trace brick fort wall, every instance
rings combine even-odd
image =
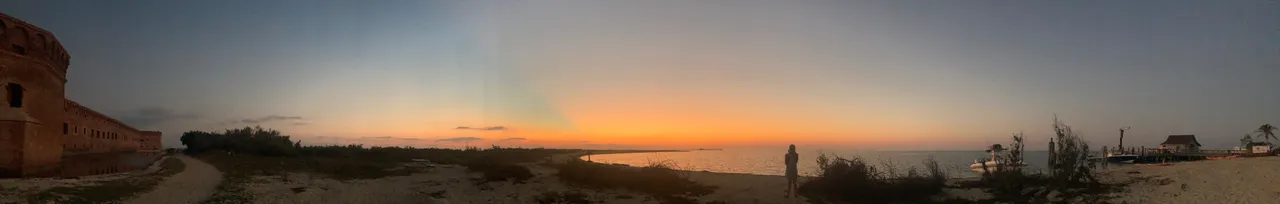
[[[0,159],[0,177],[25,177],[43,172],[60,170],[62,157],[74,155],[140,151],[143,143],[160,143],[159,132],[146,132],[154,137],[144,142],[144,132],[65,98],[66,75],[71,57],[52,33],[0,12],[0,98]]]

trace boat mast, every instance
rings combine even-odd
[[[1120,133],[1120,141],[1118,147],[1117,145],[1117,149],[1121,150],[1122,153],[1123,151],[1123,140],[1125,131],[1129,130],[1130,128],[1129,126],[1125,126],[1125,127],[1119,129]]]

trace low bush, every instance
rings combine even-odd
[[[509,180],[514,183],[521,184],[535,176],[533,174],[527,167],[519,165],[507,164],[505,165],[501,165],[493,168],[481,169],[485,181],[505,181]]]
[[[1087,143],[1068,126],[1056,118],[1054,119],[1054,128],[1057,141],[1056,147],[1051,147],[1049,162],[1050,171],[1049,175],[1051,188],[1060,189],[1090,187],[1095,187],[1099,184],[1096,178],[1096,172],[1093,166],[1089,164],[1089,147]]]
[[[596,163],[573,159],[557,167],[560,171],[556,174],[561,180],[573,185],[596,188],[618,188],[632,190],[650,195],[666,203],[686,203],[693,202],[693,198],[712,193],[716,188],[701,184],[688,179],[686,175],[666,164],[658,165],[652,165],[640,168]]]
[[[980,181],[981,187],[985,187],[987,191],[996,197],[996,200],[1011,201],[1026,201],[1035,195],[1023,194],[1026,189],[1035,187],[1042,186],[1047,182],[1047,178],[1038,174],[1029,174],[1023,171],[1024,159],[1023,152],[1025,147],[1023,134],[1019,133],[1013,135],[1013,140],[1008,151],[998,154],[996,165],[989,168],[984,167],[982,177]]]
[[[1089,163],[1089,147],[1079,135],[1061,121],[1055,118],[1053,125],[1055,132],[1054,142],[1050,143],[1050,155],[1048,161],[1048,172],[1044,174],[1036,174],[1024,172],[1021,166],[1008,164],[1021,164],[1023,160],[1023,134],[1014,134],[1011,150],[998,156],[997,168],[985,171],[979,185],[995,196],[994,201],[1022,203],[1035,201],[1058,202],[1045,197],[1052,192],[1103,192],[1108,191],[1107,187],[1097,181],[1095,168]],[[1070,197],[1075,195],[1064,194],[1063,196]],[[1069,189],[1080,189],[1071,191]]]
[[[403,163],[424,159],[434,163],[463,165],[472,171],[485,173],[487,177],[497,179],[515,179],[518,183],[532,177],[532,173],[522,167],[512,166],[519,163],[532,162],[558,154],[571,152],[576,150],[505,148],[494,146],[490,149],[468,148],[464,150],[452,149],[402,147],[366,147],[358,145],[303,146],[300,141],[292,140],[278,131],[259,127],[246,127],[239,129],[229,129],[220,133],[213,132],[191,131],[183,134],[182,141],[187,147],[184,152],[211,161],[225,171],[231,171],[249,174],[260,174],[277,175],[283,172],[303,172],[316,173],[339,179],[369,179],[408,174],[415,171],[411,168],[403,168]]]
[[[535,197],[535,202],[539,204],[590,204],[595,202],[589,200],[585,194],[578,192],[545,192]]]
[[[901,174],[891,171],[878,168],[859,157],[846,158],[822,154],[817,158],[818,172],[815,178],[801,184],[797,194],[805,196],[815,203],[911,203],[928,202],[931,196],[941,193],[946,184],[946,175],[933,158],[924,160],[925,174],[921,174],[913,167],[908,168],[905,174]],[[888,169],[892,169],[891,165],[884,165]]]

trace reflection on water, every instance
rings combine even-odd
[[[129,152],[123,152],[121,153],[107,153],[101,154],[79,155],[63,157],[60,169],[50,172],[43,173],[38,177],[75,177],[106,174],[123,173],[143,169],[145,168],[158,158],[157,156],[146,156],[139,153]]]

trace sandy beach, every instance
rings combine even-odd
[[[480,182],[481,174],[469,172],[463,166],[420,163],[407,163],[409,167],[426,168],[424,172],[408,175],[365,180],[339,180],[303,173],[254,177],[244,185],[245,193],[253,197],[253,203],[529,203],[535,203],[541,194],[551,192],[570,192],[581,193],[589,200],[605,203],[660,203],[655,199],[639,192],[584,188],[567,185],[555,176],[558,170],[544,163],[522,163],[536,175],[522,185],[509,182]],[[1280,186],[1272,182],[1280,178],[1276,173],[1280,168],[1280,156],[1175,163],[1168,166],[1113,165],[1099,172],[1103,183],[1117,185],[1118,189],[1110,194],[1090,195],[1102,203],[1269,203],[1280,198]],[[808,203],[804,198],[783,198],[786,179],[780,176],[684,171],[690,180],[717,187],[716,192],[696,198],[701,202],[746,203]],[[4,184],[10,188],[9,194],[40,189],[32,185],[46,185],[78,183],[123,177],[130,174],[123,174],[82,179],[37,179],[5,180]],[[953,187],[944,190],[945,194],[935,196],[935,200],[954,198],[977,201],[992,197],[981,189]],[[213,175],[217,172],[206,172],[203,162],[184,157],[183,161],[195,167],[165,180],[161,186],[181,186],[185,175],[203,174]],[[147,193],[142,193],[127,202],[141,201],[179,188],[162,187]],[[561,162],[576,158],[576,154],[553,157],[552,162]],[[1070,203],[1087,203],[1080,199],[1066,200]],[[970,179],[953,179],[952,183],[974,180]],[[14,201],[11,195],[6,200]]]
[[[1111,195],[1118,197],[1111,201],[1118,203],[1276,203],[1280,198],[1280,184],[1275,182],[1280,180],[1280,157],[1272,156],[1268,157],[1242,158],[1176,163],[1169,166],[1126,166],[1119,168],[1109,169],[1103,176],[1104,182],[1126,185],[1123,192],[1118,192]]]
[[[601,201],[607,203],[659,203],[644,194],[619,190],[603,190],[573,187],[561,182],[555,175],[557,169],[541,164],[523,164],[535,173],[535,177],[523,184],[513,184],[509,182],[499,182],[479,183],[473,180],[481,176],[475,173],[468,173],[464,167],[453,165],[441,165],[431,168],[427,172],[406,176],[368,180],[342,181],[295,173],[287,176],[257,176],[245,189],[255,198],[256,203],[429,203],[433,200],[445,200],[449,203],[535,203],[536,197],[545,192],[580,192],[588,196],[588,200]],[[786,181],[784,177],[776,176],[685,171],[691,180],[718,187],[716,192],[699,198],[702,202],[721,201],[729,203],[806,203],[801,199],[791,199],[783,198]],[[573,158],[577,155],[568,155],[554,159],[558,161]]]
[[[447,165],[434,168],[428,172],[409,176],[357,181],[340,181],[314,177],[303,174],[291,174],[288,179],[280,176],[258,177],[248,189],[253,193],[257,203],[314,203],[322,201],[328,203],[423,203],[433,198],[451,203],[533,203],[536,196],[544,192],[559,192],[572,191],[585,193],[592,200],[608,203],[658,203],[640,193],[617,190],[600,190],[579,188],[565,185],[554,176],[556,169],[538,164],[525,164],[537,175],[526,184],[514,184],[503,182],[477,184],[470,180],[480,175],[466,172],[464,167]],[[1271,183],[1279,178],[1275,173],[1280,167],[1280,157],[1262,157],[1177,163],[1169,166],[1113,166],[1100,172],[1102,181],[1108,184],[1118,184],[1121,188],[1116,192],[1104,195],[1092,195],[1106,198],[1100,201],[1112,203],[1269,203],[1280,198],[1280,186]],[[728,203],[808,203],[802,198],[783,198],[786,179],[778,176],[686,171],[691,180],[718,187],[714,193],[698,198],[703,202],[722,201]],[[980,189],[949,188],[937,198],[963,198],[969,200],[979,200],[992,197]],[[971,179],[955,179],[961,181]]]

